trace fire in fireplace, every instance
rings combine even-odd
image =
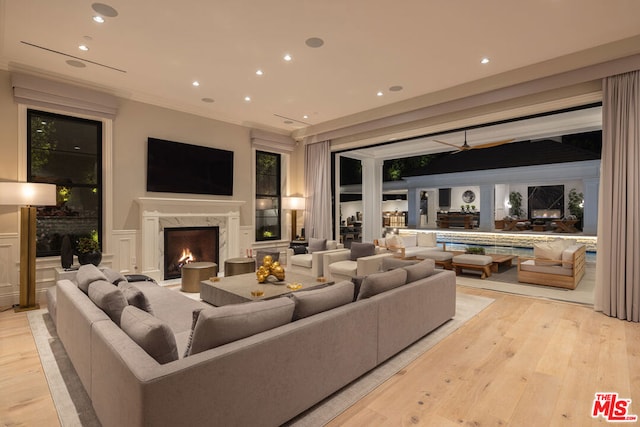
[[[202,227],[190,227],[168,228],[164,228],[164,279],[166,280],[181,277],[181,269],[185,264],[190,262],[205,261],[219,263],[219,227],[215,226],[210,227],[204,226]]]

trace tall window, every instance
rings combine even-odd
[[[101,242],[102,216],[102,170],[101,166],[102,142],[102,122],[88,120],[34,110],[27,110],[27,165],[28,181],[32,182],[57,184],[57,206],[39,207],[37,217],[37,256],[54,256],[60,254],[61,242],[65,234],[69,236],[73,245],[81,237],[85,236],[94,238]]]
[[[260,151],[256,151],[256,241],[279,240],[281,236],[281,156],[278,154]]]

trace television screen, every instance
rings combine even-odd
[[[147,163],[147,192],[160,192],[223,195],[232,196],[233,189],[234,153],[230,151],[152,138],[148,138]]]

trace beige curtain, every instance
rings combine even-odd
[[[306,197],[305,210],[305,235],[308,237],[332,239],[331,192],[331,164],[330,141],[325,141],[306,145],[305,148],[305,193]]]
[[[640,323],[640,121],[640,70],[603,79],[603,141],[599,200],[597,261],[595,299],[595,309],[613,317]]]

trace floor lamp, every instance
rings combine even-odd
[[[295,240],[296,236],[297,224],[297,209],[305,209],[305,201],[304,197],[297,197],[290,196],[282,198],[282,205],[283,209],[287,210],[291,210],[291,241]]]
[[[0,205],[20,206],[20,290],[19,305],[14,311],[23,311],[36,309],[40,307],[36,302],[36,217],[37,209],[33,206],[56,205],[56,186],[52,184],[45,184],[21,182],[0,182]]]

